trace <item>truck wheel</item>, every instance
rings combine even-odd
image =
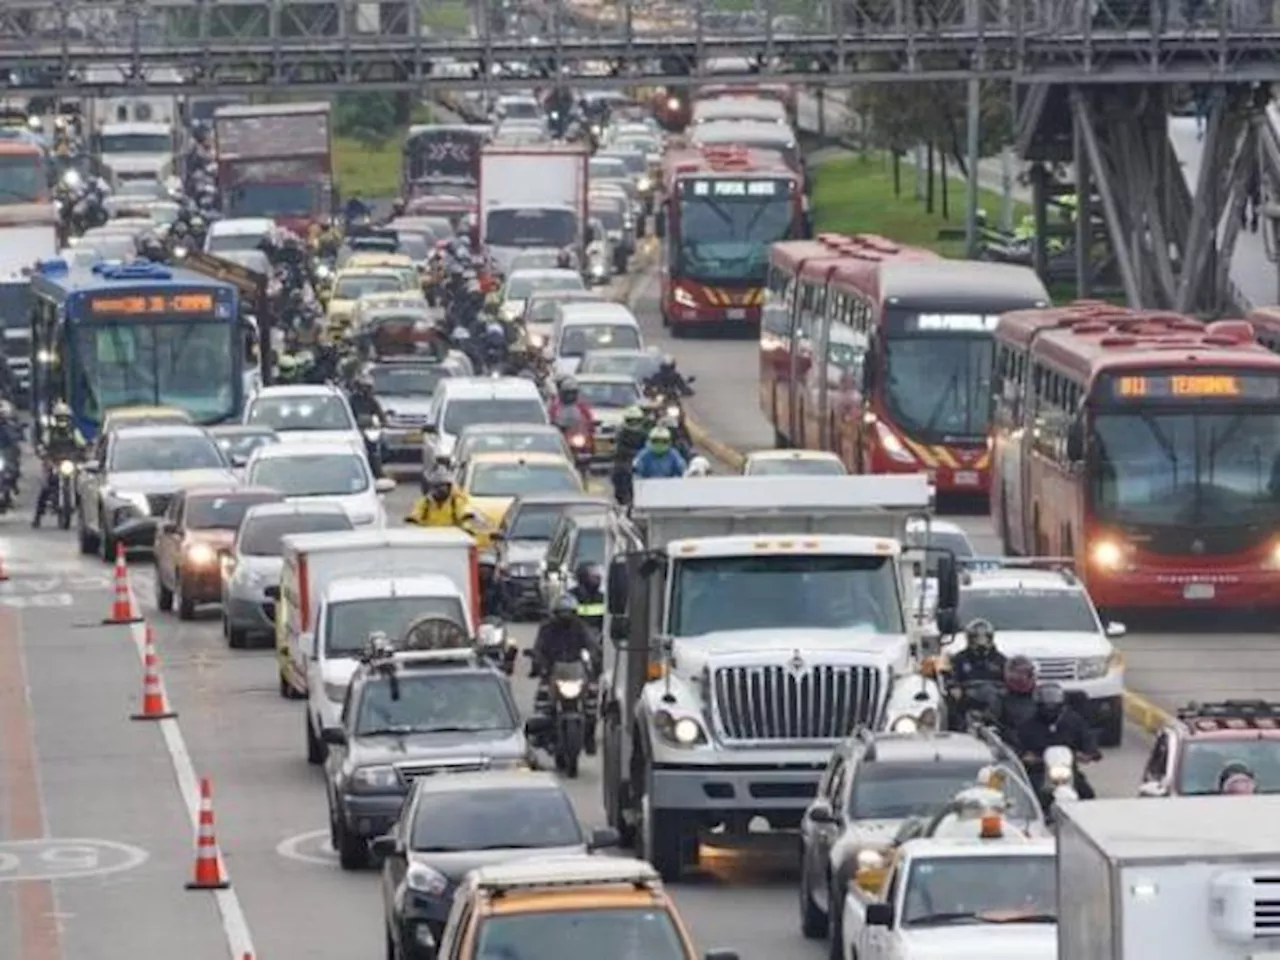
[[[822,939],[827,935],[828,921],[827,915],[814,903],[806,860],[803,841],[800,845],[800,865],[801,873],[799,887],[801,926],[802,935],[807,939],[814,940]]]
[[[679,814],[667,811],[654,810],[647,793],[642,800],[641,819],[641,835],[642,857],[652,865],[666,882],[676,882],[680,879],[683,867],[685,843],[682,819]]]

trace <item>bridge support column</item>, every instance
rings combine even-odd
[[[1164,85],[1072,86],[1069,99],[1077,148],[1077,186],[1081,200],[1079,216],[1085,220],[1096,195],[1125,296],[1130,305],[1220,314],[1235,307],[1229,276],[1229,266],[1248,193],[1248,179],[1258,150],[1251,92],[1243,85],[1215,87],[1205,128],[1203,154],[1193,193],[1189,190],[1169,139],[1167,104]],[[1089,232],[1081,228],[1077,235],[1082,240]],[[1088,282],[1087,274],[1081,273],[1082,286]]]

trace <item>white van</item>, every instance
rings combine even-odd
[[[612,301],[566,301],[556,305],[551,341],[547,347],[557,375],[568,375],[575,372],[587,352],[607,349],[640,350],[645,349],[639,321],[626,306]]]
[[[436,387],[424,427],[424,468],[430,470],[434,464],[450,468],[459,437],[465,427],[483,424],[548,424],[549,418],[538,385],[533,381],[520,377],[452,377],[442,380]]]
[[[368,578],[344,578],[331,581],[325,588],[320,601],[313,631],[301,634],[299,646],[308,694],[306,740],[308,762],[321,764],[328,753],[319,732],[327,727],[340,726],[340,714],[351,678],[358,667],[370,634],[382,631],[393,644],[400,643],[412,622],[422,617],[438,617],[451,622],[458,627],[457,645],[467,645],[475,641],[490,647],[497,639],[495,626],[477,623],[473,599],[476,591],[467,567],[459,563],[454,574],[431,574]],[[459,559],[459,551],[443,548],[439,552]]]
[[[276,646],[281,697],[298,698],[307,695],[307,653],[302,635],[315,632],[320,603],[330,582],[343,578],[438,574],[451,578],[467,595],[471,623],[479,623],[478,571],[476,545],[472,537],[454,528],[407,528],[293,535],[284,538],[283,561],[276,614]]]

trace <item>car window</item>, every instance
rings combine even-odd
[[[1016,923],[1019,917],[1056,917],[1058,904],[1056,858],[1052,855],[1023,855],[930,856],[912,859],[906,881],[900,923],[905,928],[937,929],[956,925],[968,919],[972,922]]]
[[[580,381],[579,382],[581,398],[592,408],[624,408],[639,403],[641,398],[638,386],[634,381],[624,382]]]
[[[969,588],[961,591],[958,615],[961,623],[968,623],[975,619],[985,619],[993,625],[998,636],[1001,631],[1042,631],[1096,633],[1100,627],[1083,590],[1046,590],[1026,589],[1006,590]]]
[[[179,436],[118,437],[111,451],[111,462],[106,465],[108,472],[164,472],[205,469],[226,469],[227,462],[216,443],[209,436]]]
[[[353,453],[302,454],[257,460],[250,467],[248,481],[251,485],[273,488],[288,497],[309,496],[351,496],[365,492],[369,488],[370,478],[363,456]]]
[[[528,433],[482,433],[465,436],[459,446],[458,459],[465,459],[476,453],[487,452],[544,453],[564,454],[565,449],[562,437],[558,432],[549,432],[540,431]]]
[[[330,657],[357,657],[367,648],[369,636],[377,631],[385,634],[393,643],[402,640],[412,623],[422,617],[436,617],[450,620],[466,629],[467,616],[458,597],[396,597],[372,599],[349,600],[328,604],[324,634],[324,651]]]
[[[532,494],[576,492],[582,489],[581,481],[577,472],[566,463],[477,463],[473,467],[468,489],[470,495],[478,497],[514,497]]]
[[[219,447],[230,457],[246,458],[256,449],[261,446],[278,442],[278,438],[272,433],[236,433],[216,436]]]
[[[239,494],[234,496],[186,498],[185,517],[184,526],[189,529],[207,529],[234,530],[238,529],[248,509],[255,504],[274,502],[279,499],[268,494]]]
[[[560,340],[558,354],[563,357],[583,357],[588,351],[602,349],[639,349],[641,345],[638,329],[628,324],[609,323],[591,324],[582,323],[566,326]]]
[[[503,681],[495,674],[459,674],[452,670],[439,673],[414,673],[401,675],[394,687],[387,678],[370,678],[364,686],[355,729],[356,736],[365,736],[380,732],[474,732],[515,730],[517,717],[502,687]]]
[[[531,397],[504,399],[457,399],[448,403],[444,410],[441,428],[444,433],[454,435],[459,433],[467,426],[475,424],[535,423],[547,424],[546,410],[540,400]]]
[[[375,394],[381,396],[428,396],[432,394],[440,382],[451,375],[450,369],[442,364],[414,364],[401,366],[386,365],[373,367],[370,372]]]
[[[959,790],[974,783],[983,764],[979,762],[929,762],[915,763],[887,761],[862,763],[857,769],[849,797],[848,813],[851,819],[861,820],[878,819],[902,819],[930,814],[953,797]]]
[[[1219,794],[1219,784],[1224,766],[1237,761],[1248,767],[1254,775],[1258,793],[1280,793],[1280,740],[1268,737],[1261,739],[1188,739],[1183,749],[1177,780],[1176,793],[1183,795]]]
[[[567,504],[526,504],[521,506],[509,516],[507,538],[513,540],[549,541],[561,516],[566,512]]]
[[[608,957],[622,960],[685,960],[688,954],[669,914],[661,908],[632,906],[628,907],[578,909],[485,916],[477,933],[476,957],[480,960],[561,960],[572,957]]]
[[[404,283],[399,277],[387,275],[358,275],[340,279],[336,284],[332,293],[333,299],[344,300],[356,300],[370,294],[399,292],[404,289]]]
[[[432,852],[575,846],[584,842],[583,833],[572,806],[561,789],[488,790],[472,792],[423,792],[416,805],[410,847],[413,851]]]
[[[260,397],[252,402],[247,420],[249,424],[262,425],[277,431],[329,431],[352,430],[356,429],[345,404],[339,397],[327,395]]]
[[[252,518],[240,530],[238,551],[243,555],[277,557],[283,555],[283,537],[296,534],[347,531],[354,529],[346,511],[319,513],[282,514]]]

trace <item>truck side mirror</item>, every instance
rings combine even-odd
[[[1066,458],[1073,463],[1080,463],[1084,458],[1084,436],[1082,422],[1078,418],[1073,420],[1068,427],[1066,439]]]
[[[333,746],[345,746],[347,742],[346,731],[340,727],[326,727],[321,732],[321,739],[325,744]]]
[[[892,927],[894,919],[894,914],[892,905],[885,903],[869,903],[866,908],[865,921],[868,926]]]
[[[616,644],[622,643],[629,638],[630,632],[629,617],[625,615],[611,615],[610,620],[609,637]]]
[[[936,609],[941,610],[957,610],[959,602],[959,576],[958,565],[953,554],[946,552],[938,554],[936,571],[937,589]]]
[[[607,609],[611,616],[616,617],[623,616],[627,613],[630,584],[629,567],[627,556],[623,555],[613,559],[610,564],[606,591]]]

